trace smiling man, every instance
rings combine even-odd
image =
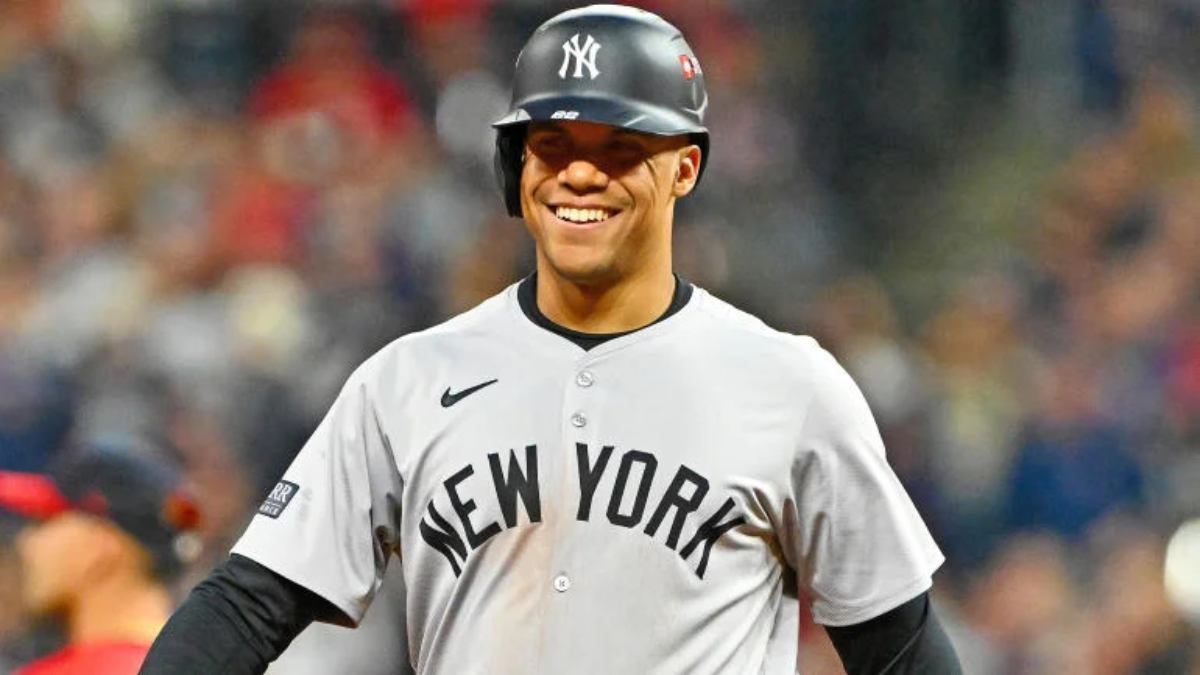
[[[438,327],[401,338],[365,362],[352,376],[325,419],[261,507],[228,561],[196,589],[158,638],[143,673],[259,672],[313,619],[354,625],[362,619],[389,563],[403,566],[409,662],[417,673],[792,673],[796,668],[800,596],[811,598],[812,616],[827,627],[849,673],[956,673],[959,664],[928,602],[931,575],[944,560],[888,464],[880,436],[862,395],[841,367],[811,339],[776,331],[672,274],[671,237],[676,202],[697,188],[709,148],[703,71],[679,31],[653,13],[601,4],[560,14],[538,28],[517,59],[512,111],[497,123],[497,172],[509,215],[523,218],[536,246],[536,272],[492,299]]]

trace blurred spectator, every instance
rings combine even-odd
[[[1029,388],[1029,378],[1022,375],[1029,366],[1019,339],[1020,288],[1002,274],[982,272],[966,282],[924,327],[924,347],[935,392],[931,409],[932,470],[937,476],[946,508],[950,510],[946,544],[965,561],[980,561],[1005,523],[1005,477],[1010,470],[1023,413],[1021,393]]]
[[[1166,596],[1163,583],[1163,542],[1129,523],[1122,523],[1100,534],[1094,547],[1098,549],[1095,591],[1088,600],[1088,610],[1083,629],[1085,640],[1079,649],[1088,653],[1092,672],[1099,674],[1136,673],[1186,673],[1192,658],[1199,655],[1200,642],[1190,635]]]
[[[404,16],[407,29],[413,40],[415,51],[409,56],[417,61],[430,79],[433,90],[441,91],[455,76],[476,69],[483,61],[490,43],[487,37],[489,27],[487,22],[492,0],[402,0],[396,3]]]
[[[40,471],[65,438],[70,428],[73,414],[71,393],[68,382],[6,351],[0,345],[0,380],[4,385],[0,390],[0,449],[0,470],[13,471]]]
[[[1017,454],[1009,481],[1008,503],[1009,525],[1017,529],[1045,529],[1070,539],[1078,538],[1103,516],[1120,511],[1136,512],[1143,502],[1143,475],[1125,434],[1101,416],[1099,399],[1103,385],[1096,366],[1079,357],[1067,356],[1060,361],[1045,364],[1035,415]]]
[[[288,59],[264,78],[252,93],[248,107],[251,117],[259,122],[294,120],[309,115],[320,116],[343,132],[358,137],[368,149],[372,144],[403,133],[416,121],[409,96],[402,85],[371,57],[366,29],[351,12],[343,10],[316,10],[306,16],[293,39]]]
[[[0,474],[0,507],[31,520],[17,536],[16,547],[21,562],[22,602],[34,616],[53,616],[62,622],[67,646],[16,671],[21,675],[86,672],[101,674],[136,673],[155,635],[170,614],[174,602],[167,585],[195,556],[184,534],[196,524],[199,512],[184,491],[176,469],[117,440],[115,445],[89,445],[65,458],[47,475],[7,472]]]
[[[403,85],[370,55],[365,27],[347,10],[317,10],[306,16],[294,37],[288,59],[261,80],[250,95],[247,112],[254,124],[249,152],[254,159],[229,176],[216,225],[219,245],[230,264],[251,262],[298,263],[304,230],[321,198],[318,187],[381,169],[405,153],[404,141],[419,127],[411,100]]]
[[[1089,672],[1057,661],[1058,656],[1079,657],[1065,646],[1079,620],[1078,590],[1066,562],[1066,549],[1054,539],[1042,537],[1023,537],[1007,541],[989,565],[987,571],[971,591],[965,607],[972,628],[982,639],[963,653],[964,672],[1007,673]],[[1055,667],[1049,667],[1046,660],[1055,660]]]

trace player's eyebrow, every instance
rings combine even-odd
[[[628,129],[614,128],[614,136],[624,137],[643,138],[649,137],[653,138],[655,135]]]
[[[614,140],[626,142],[631,141],[641,145],[651,145],[656,141],[655,137],[640,133],[632,132],[624,130],[619,130],[610,137]]]

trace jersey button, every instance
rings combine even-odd
[[[553,588],[560,593],[565,592],[570,588],[571,584],[569,577],[565,574],[558,574],[553,581]]]
[[[575,381],[578,386],[586,388],[591,386],[595,380],[593,373],[585,370],[578,373]]]
[[[587,420],[585,416],[580,412],[576,412],[571,416],[570,420],[572,425],[578,428],[582,428],[587,424]]]

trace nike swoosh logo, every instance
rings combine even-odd
[[[471,394],[499,381],[497,379],[493,379],[468,388],[456,393],[452,393],[449,387],[446,389],[441,398],[441,406],[447,409]]]

